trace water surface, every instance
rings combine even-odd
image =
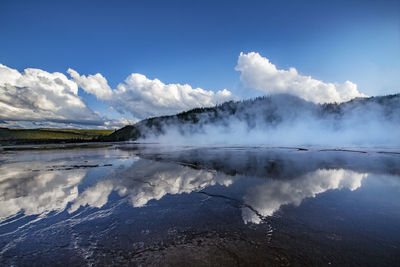
[[[271,265],[276,266],[331,265],[396,266],[400,261],[400,155],[392,150],[388,154],[378,150],[337,151],[333,150],[254,147],[164,147],[155,145],[119,145],[106,148],[65,150],[3,151],[0,155],[0,264],[4,266],[45,265],[189,265]]]

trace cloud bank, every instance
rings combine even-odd
[[[66,70],[72,78],[58,72],[50,73],[40,69],[28,68],[21,72],[0,64],[0,127],[34,128],[43,127],[66,128],[91,128],[95,127],[108,128],[121,127],[147,117],[171,114],[197,107],[212,106],[235,98],[231,92],[225,89],[217,92],[209,91],[199,88],[193,88],[189,85],[173,84],[165,84],[157,79],[152,80],[141,74],[132,74],[123,82],[118,85],[116,89],[111,89],[105,77],[99,74],[84,76],[71,69]],[[132,114],[134,119],[127,119],[123,117],[116,119],[110,119],[90,109],[78,94],[79,87],[89,94],[95,95],[98,99],[110,105],[110,107],[122,114]]]
[[[85,91],[94,95],[99,99],[107,103],[119,112],[124,113],[128,112],[138,119],[142,119],[147,117],[174,114],[186,110],[198,107],[213,106],[236,98],[231,92],[225,89],[215,92],[206,90],[199,88],[193,88],[187,84],[166,84],[157,79],[150,79],[141,74],[133,73],[126,78],[125,81],[119,84],[116,89],[112,90],[103,76],[99,74],[85,76],[72,69],[67,70],[73,80]]]
[[[241,52],[238,60],[238,64],[234,69],[241,72],[240,78],[243,84],[247,87],[263,91],[268,95],[272,94],[283,93],[291,94],[316,103],[320,103],[345,102],[357,97],[367,97],[358,91],[357,85],[349,81],[344,82],[343,84],[335,83],[327,83],[314,79],[310,76],[304,76],[299,74],[296,69],[292,67],[287,70],[280,70],[266,58],[255,52],[251,52],[247,54]]]
[[[68,123],[79,123],[95,125],[103,124],[103,119],[97,114],[87,107],[86,105],[78,95],[78,87],[76,83],[68,79],[64,74],[56,72],[51,73],[38,69],[28,68],[21,73],[16,70],[0,64],[0,120],[21,121],[44,121]]]
[[[156,79],[151,79],[139,73],[132,73],[114,89],[110,87],[106,78],[100,73],[92,75],[82,75],[72,69],[66,70],[70,77],[58,72],[50,73],[41,69],[28,68],[21,72],[0,64],[0,127],[55,127],[60,128],[76,127],[81,128],[97,126],[105,128],[120,127],[148,117],[170,115],[195,108],[215,106],[230,100],[240,100],[231,91],[224,89],[216,92],[193,87],[187,84],[172,83],[168,84]],[[326,83],[307,76],[300,75],[293,67],[288,70],[280,70],[266,58],[255,52],[245,53],[240,53],[235,69],[241,72],[240,78],[243,84],[247,87],[263,91],[268,95],[283,93],[291,94],[316,103],[337,102],[343,102],[358,97],[365,97],[357,90],[357,85],[349,81],[342,84],[334,83]],[[127,114],[128,118],[110,119],[103,115],[90,109],[84,101],[78,94],[78,87],[92,95],[121,114]]]

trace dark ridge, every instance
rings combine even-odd
[[[126,126],[105,137],[101,137],[101,140],[108,141],[134,141],[140,138],[145,138],[150,135],[159,135],[164,134],[168,126],[175,126],[181,134],[188,134],[202,131],[204,126],[216,124],[224,126],[235,120],[246,122],[248,129],[253,129],[259,122],[271,127],[280,123],[284,120],[292,120],[300,115],[312,115],[318,118],[330,118],[339,120],[346,114],[352,114],[366,120],[369,117],[364,113],[366,111],[378,108],[382,114],[388,118],[400,123],[400,94],[362,98],[356,98],[344,103],[315,104],[304,100],[295,96],[284,94],[277,95],[258,97],[254,99],[244,100],[235,102],[231,101],[213,107],[201,108],[197,108],[182,112],[175,115],[147,118],[133,125]]]

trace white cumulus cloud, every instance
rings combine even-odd
[[[199,88],[193,88],[187,84],[166,84],[157,79],[148,79],[145,75],[134,73],[128,76],[123,83],[118,84],[117,88],[112,90],[109,86],[106,79],[100,74],[90,75],[80,75],[74,70],[68,68],[68,72],[73,80],[84,90],[89,93],[93,94],[99,99],[108,104],[121,113],[129,113],[138,119],[142,119],[150,116],[167,115],[172,114],[197,107],[212,106],[230,100],[235,99],[234,95],[226,89],[215,92],[206,90]]]
[[[94,95],[100,99],[110,99],[112,95],[112,91],[108,84],[108,83],[105,77],[104,77],[99,73],[94,75],[90,75],[86,76],[84,75],[80,76],[78,72],[74,70],[69,68],[67,71],[71,77],[78,85],[80,87],[86,91],[88,93],[90,93]]]
[[[92,75],[81,75],[76,71],[72,69],[67,70],[70,77],[58,72],[51,73],[40,69],[28,68],[21,72],[0,64],[0,126],[5,127],[16,125],[23,127],[31,125],[41,125],[45,123],[65,127],[79,125],[83,127],[120,127],[151,116],[170,115],[197,107],[207,107],[222,103],[226,101],[238,99],[232,92],[226,89],[216,91],[194,88],[188,84],[164,83],[158,79],[151,79],[141,74],[133,73],[114,88],[110,87],[106,78],[100,73]],[[287,93],[299,96],[306,100],[318,103],[347,101],[353,98],[366,96],[358,91],[357,85],[349,81],[340,84],[336,83],[327,83],[314,79],[310,76],[300,75],[293,67],[286,70],[280,70],[266,58],[255,52],[251,52],[247,54],[241,53],[235,69],[241,72],[241,80],[245,86],[263,91],[268,94]],[[129,114],[128,119],[123,118],[111,120],[90,109],[78,94],[79,87],[122,114]]]
[[[0,120],[8,121],[47,121],[67,123],[77,123],[97,125],[103,124],[102,118],[87,107],[86,105],[78,95],[78,87],[76,83],[67,78],[64,74],[56,72],[50,73],[40,69],[28,68],[20,73],[19,71],[0,64]]]
[[[306,76],[299,74],[295,68],[291,68],[284,70],[279,69],[266,58],[255,52],[251,52],[246,54],[240,53],[237,66],[234,69],[241,72],[241,80],[245,86],[251,88],[263,91],[268,94],[285,93],[296,95],[306,100],[317,103],[338,102],[342,102],[350,100],[356,97],[363,97],[367,96],[358,91],[357,85],[349,81],[344,82],[343,84],[335,83],[326,83],[322,81],[314,79],[310,76]]]

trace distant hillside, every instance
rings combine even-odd
[[[59,142],[64,141],[69,142],[90,141],[94,141],[100,139],[100,137],[106,136],[115,131],[113,130],[104,130],[70,129],[50,129],[46,128],[34,129],[22,129],[0,128],[0,143],[5,144],[13,144],[36,143],[40,143]]]
[[[126,126],[104,138],[105,140],[116,141],[137,140],[140,138],[146,138],[150,136],[159,136],[164,134],[172,129],[176,132],[184,135],[197,134],[201,133],[213,126],[226,127],[227,131],[232,128],[233,124],[241,123],[245,125],[246,129],[250,131],[254,128],[264,127],[265,130],[282,124],[290,125],[290,123],[298,122],[302,120],[306,122],[315,121],[324,122],[329,120],[330,127],[350,127],[355,122],[359,124],[368,123],[372,120],[376,120],[379,124],[382,120],[400,125],[400,94],[384,96],[364,98],[357,98],[344,103],[320,104],[309,102],[294,96],[282,94],[235,102],[231,101],[214,107],[206,108],[197,108],[171,116],[156,117],[143,120],[133,125]]]

